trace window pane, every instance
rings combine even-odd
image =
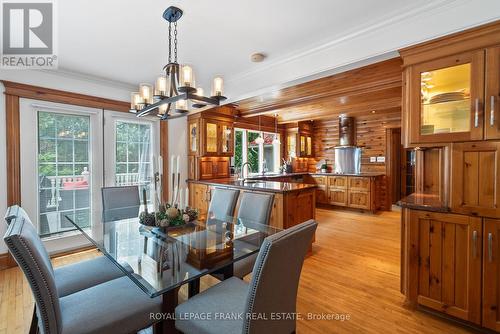
[[[255,140],[259,135],[259,133],[257,132],[248,131],[247,136],[248,136],[247,153],[247,160],[250,165],[251,172],[255,173],[259,171],[259,146],[256,142],[255,144]]]
[[[236,168],[240,168],[240,170],[243,163],[243,132],[244,131],[236,129],[238,130],[235,130],[235,140],[234,161],[234,167]]]
[[[62,218],[65,214],[73,214],[76,208],[80,208],[82,212],[87,211],[86,224],[91,224],[89,215],[90,209],[90,176],[89,167],[90,147],[89,143],[90,123],[90,116],[69,115],[52,112],[38,112],[38,179],[39,213],[39,233],[43,236],[75,229],[67,220]]]

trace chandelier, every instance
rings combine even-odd
[[[194,108],[200,108],[210,105],[218,106],[227,97],[223,96],[223,81],[222,77],[218,76],[214,78],[210,97],[204,96],[202,87],[195,88],[195,77],[192,67],[188,65],[180,65],[177,60],[177,21],[182,17],[183,11],[177,7],[171,6],[164,11],[163,17],[168,23],[168,64],[164,66],[163,72],[157,79],[153,90],[153,85],[145,83],[140,84],[139,91],[131,93],[131,107],[130,112],[135,113],[137,117],[140,117],[156,113],[161,120],[165,120],[180,117],[186,114],[189,110],[189,105]]]

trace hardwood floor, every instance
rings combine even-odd
[[[403,306],[404,297],[399,293],[400,251],[399,239],[400,235],[400,212],[382,212],[375,215],[358,213],[351,211],[335,211],[318,209],[316,215],[319,224],[312,256],[308,257],[304,264],[299,288],[297,311],[305,318],[297,323],[297,333],[471,333],[475,331],[454,324],[423,312],[410,310]],[[30,290],[27,282],[18,268],[0,271],[0,334],[27,333],[31,319],[33,303]],[[58,266],[91,258],[99,255],[98,251],[87,251],[54,259],[54,265]],[[345,317],[349,316],[349,320],[316,320],[306,319],[308,314],[337,314]],[[217,280],[210,277],[202,279],[201,290],[216,284]],[[185,300],[188,289],[182,288],[180,294],[180,301]]]

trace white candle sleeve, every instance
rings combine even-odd
[[[161,176],[163,173],[163,159],[161,155],[158,158],[158,171]]]
[[[189,207],[189,188],[186,188],[185,191],[185,203],[186,207]]]
[[[180,172],[180,157],[178,154],[177,159],[177,167],[176,171],[178,175]]]
[[[170,174],[172,174],[174,173],[175,161],[175,157],[173,154],[171,157],[170,172],[169,170]]]

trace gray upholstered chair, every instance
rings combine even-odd
[[[30,285],[35,299],[36,321],[32,322],[31,332],[36,332],[37,327],[44,334],[113,333],[132,333],[152,325],[154,321],[150,320],[150,312],[161,312],[161,298],[150,298],[143,292],[127,277],[120,277],[62,297],[58,291],[56,275],[51,265],[49,257],[34,227],[29,220],[22,217],[16,217],[10,224],[4,237],[5,242],[10,252],[24,273]]]
[[[295,315],[298,285],[303,262],[317,226],[316,221],[310,220],[268,237],[264,240],[253,269],[252,281],[248,284],[239,278],[233,277],[224,281],[187,300],[176,308],[176,328],[185,334],[238,333],[294,333],[296,328],[296,321],[292,316]],[[201,314],[212,319],[221,314],[231,315],[231,319],[223,320],[202,320],[204,317],[186,317],[186,314]],[[280,320],[272,320],[272,314],[286,314],[290,316]],[[252,314],[260,317],[247,316]]]
[[[268,194],[248,192],[244,192],[241,196],[240,206],[237,215],[237,219],[244,222],[245,226],[252,227],[252,223],[257,223],[265,225],[269,225],[274,199],[274,194]],[[233,275],[237,277],[242,278],[248,274],[251,273],[258,254],[255,254],[246,258],[236,262],[233,266]]]
[[[117,266],[104,256],[100,256],[96,258],[65,266],[53,269],[49,260],[49,266],[54,273],[55,283],[59,296],[65,296],[87,288],[125,275]],[[21,218],[31,225],[26,228],[33,229],[34,233],[37,233],[29,217],[23,208],[17,205],[8,207],[5,217],[8,225],[17,218]],[[45,247],[43,250],[46,255]],[[41,239],[39,242],[43,245]]]
[[[138,186],[120,186],[116,187],[103,187],[101,190],[102,194],[103,214],[103,222],[107,222],[111,221],[138,217],[140,205],[139,188]]]
[[[224,221],[233,217],[239,194],[239,190],[222,188],[215,188],[212,195],[208,210],[208,219],[215,219]]]

